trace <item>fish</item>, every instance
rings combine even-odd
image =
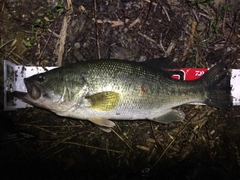
[[[111,59],[98,59],[94,60],[83,61],[53,69],[43,73],[40,73],[24,79],[24,80],[28,92],[13,92],[14,96],[30,104],[50,111],[60,116],[83,120],[88,120],[99,126],[105,131],[110,132],[115,125],[113,121],[122,120],[150,120],[165,124],[181,121],[185,120],[185,113],[175,108],[184,104],[195,102],[204,103],[209,106],[217,108],[228,109],[232,107],[232,100],[230,83],[223,83],[224,79],[230,76],[231,73],[224,63],[219,63],[213,67],[197,80],[189,81],[177,80],[170,77],[166,70],[149,66],[143,63],[125,60]]]

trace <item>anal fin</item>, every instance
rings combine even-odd
[[[161,116],[151,119],[154,121],[165,124],[169,124],[173,122],[183,121],[185,118],[185,116],[184,112],[177,110],[172,109],[168,111],[164,114],[161,115]]]
[[[115,126],[115,123],[105,118],[100,118],[102,117],[98,118],[90,118],[89,120],[94,123],[100,126],[101,126],[105,127],[110,128]]]
[[[98,128],[108,133],[112,132],[111,131],[111,128],[108,127],[98,126]]]
[[[92,123],[97,124],[100,129],[104,131],[109,133],[110,131],[111,133],[111,128],[115,126],[115,123],[105,118],[101,118],[102,117],[98,118],[90,118],[89,121],[94,122]]]

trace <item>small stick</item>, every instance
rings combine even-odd
[[[145,2],[152,3],[152,5],[156,6],[158,4],[149,0],[144,0]]]
[[[26,124],[21,124],[17,123],[16,125],[20,126],[33,127],[35,128],[43,131],[53,135],[56,136],[57,134],[48,130],[44,128],[40,125]]]
[[[72,138],[73,137],[75,136],[69,136],[65,138],[60,141],[55,143],[50,147],[44,150],[41,154],[43,154],[48,151],[52,149],[62,143]],[[40,156],[42,157],[45,155]]]
[[[1,45],[0,48],[1,49],[5,46],[13,41],[15,41],[15,39],[12,39],[8,41]]]
[[[63,144],[68,144],[80,146],[88,148],[90,148],[98,150],[106,151],[106,150],[106,149],[98,147],[87,145],[74,142],[67,141],[65,142],[60,142]],[[120,153],[122,154],[123,152],[115,150],[109,149],[108,148],[107,151],[111,152]]]
[[[153,2],[153,0],[150,0],[149,2],[149,6],[147,14],[144,22],[146,22],[148,19],[151,9]]]
[[[21,59],[23,63],[24,59],[20,56],[17,54],[13,52],[9,53],[20,59],[20,61]],[[16,61],[13,61],[17,64],[23,64],[21,63],[16,63]]]
[[[151,38],[146,35],[139,32],[138,33],[138,34],[147,39],[147,40],[157,44],[157,42]]]
[[[159,43],[158,45],[156,41],[146,35],[139,32],[137,33],[142,36],[151,42],[155,43],[164,53],[166,52],[162,44],[161,42],[159,46]]]
[[[62,57],[64,52],[64,48],[67,32],[67,28],[69,23],[71,19],[71,14],[73,11],[72,5],[72,1],[71,0],[67,0],[68,7],[68,11],[65,15],[63,21],[62,29],[61,30],[60,34],[60,38],[56,45],[55,51],[54,51],[58,56],[57,65],[58,67],[62,66]]]
[[[97,23],[102,24],[106,23],[110,23],[112,27],[114,27],[123,26],[124,24],[124,22],[122,21],[116,21],[112,20],[114,21],[110,20],[97,20],[96,19]]]
[[[166,51],[162,43],[163,42],[162,37],[162,33],[160,33],[160,40],[159,45],[162,50],[166,56]]]
[[[163,6],[162,6],[165,13],[167,17],[169,22],[171,22],[171,19],[165,7]]]
[[[183,54],[183,61],[185,59],[189,51],[189,50],[191,47],[193,43],[194,38],[194,34],[196,30],[197,23],[195,20],[192,24],[191,29],[191,33],[189,38],[188,41],[187,47]]]
[[[45,43],[44,47],[43,48],[38,57],[38,59],[40,59],[43,53],[46,48],[46,47],[50,40],[53,34],[53,30],[54,30],[58,21],[57,19],[57,22],[54,23],[53,29],[52,29],[50,34],[46,42]],[[39,64],[41,64],[41,60],[39,60]]]
[[[226,8],[224,8],[224,13],[222,25],[222,30],[224,36],[226,34],[225,31],[226,15]]]
[[[138,23],[140,23],[141,19],[140,21],[140,18],[135,19],[127,28],[124,28],[123,32],[125,33],[134,26]]]
[[[98,30],[97,25],[97,21],[95,21],[95,25],[96,39],[97,51],[98,55],[97,53],[98,57],[98,59],[101,59],[100,49],[99,38]],[[96,1],[97,0],[94,0],[94,19],[96,19],[97,8]]]
[[[160,156],[154,164],[153,167],[155,167],[165,154],[167,151],[172,145],[176,140],[178,137],[186,128],[191,122],[193,118],[198,114],[196,112],[194,115],[184,126],[176,135],[164,150],[161,154]]]
[[[51,157],[51,156],[55,155],[60,152],[69,147],[67,146],[64,147],[60,149],[59,149],[51,154],[44,159],[47,159]]]
[[[150,151],[150,148],[149,148],[145,146],[140,145],[136,145],[137,148],[142,150],[145,151]]]
[[[41,52],[39,54],[38,59],[40,59],[43,53],[46,48],[46,47],[48,44],[52,36],[54,36],[58,38],[60,38],[60,35],[57,35],[54,31],[55,28],[58,23],[59,20],[61,15],[60,15],[56,21],[54,23],[52,30],[50,29],[47,30],[51,33],[48,38],[46,42],[45,43],[44,47],[43,47]],[[39,66],[41,64],[41,60],[39,60]]]
[[[118,138],[125,143],[130,150],[134,152],[134,151],[130,145],[120,136],[117,132],[112,129],[112,132],[116,135],[117,135]]]
[[[176,43],[172,41],[168,47],[165,53],[165,57],[168,57],[169,56],[176,45]]]
[[[60,36],[52,30],[50,29],[47,30],[47,31],[53,34],[54,37],[59,38],[60,38]]]

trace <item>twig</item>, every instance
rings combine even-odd
[[[107,140],[106,143],[106,150],[105,148],[108,158],[110,158],[109,149],[108,148],[109,144]]]
[[[199,18],[195,9],[192,9],[192,12],[197,22],[199,22]]]
[[[145,2],[152,3],[152,5],[157,6],[157,3],[156,3],[151,0],[144,0]]]
[[[57,135],[57,134],[46,129],[37,125],[29,124],[21,124],[17,123],[16,125],[20,126],[33,127],[37,129],[41,130],[50,134],[55,135],[53,136]]]
[[[161,42],[160,41],[160,45],[154,40],[146,35],[139,32],[138,33],[138,34],[145,38],[149,41],[154,43],[165,53],[166,52]]]
[[[44,157],[44,153],[45,153],[50,150],[52,149],[61,143],[62,143],[67,140],[73,137],[74,136],[70,136],[66,138],[59,142],[54,144],[54,145],[49,148],[48,148],[41,152],[42,156],[41,154],[41,157]],[[38,154],[36,155],[35,155],[25,160],[25,162],[30,161],[30,160],[35,158],[39,156]],[[40,140],[37,142],[47,142],[52,143],[56,141],[44,141]],[[58,153],[59,152],[61,151],[56,151],[54,154]],[[48,159],[51,155],[47,157]],[[66,149],[64,148],[60,150]]]
[[[46,42],[45,43],[45,44],[40,53],[38,57],[38,59],[40,59],[49,42],[52,36],[53,36],[54,30],[56,26],[57,22],[58,24],[59,16],[58,18],[55,22],[51,31],[50,30],[50,34]],[[41,64],[41,60],[39,60],[39,64]]]
[[[150,150],[151,149],[147,147],[142,145],[136,145],[137,148],[142,150],[145,151],[149,152]]]
[[[97,21],[95,21],[95,25],[96,39],[97,51],[98,55],[97,53],[98,56],[98,59],[101,59],[100,49],[99,38],[98,30]],[[97,9],[96,0],[94,0],[94,19],[96,19]]]
[[[31,127],[35,127],[35,128],[43,131],[53,135],[57,135],[57,134],[48,130],[38,126],[34,125]]]
[[[15,40],[16,39],[12,39],[8,41],[1,45],[0,48],[1,49],[5,46],[11,42]]]
[[[185,59],[189,51],[189,50],[191,47],[193,43],[195,31],[196,31],[197,22],[195,20],[193,23],[192,21],[191,31],[190,38],[189,36],[188,43],[186,49],[183,54],[183,61]]]
[[[136,18],[127,28],[124,28],[123,32],[125,33],[134,26],[138,23],[142,22],[141,21],[140,18]]]
[[[17,65],[22,65],[22,63],[20,63],[14,58],[8,55],[7,57],[9,61],[10,60],[13,62]],[[19,56],[14,53],[13,55],[16,55],[17,57]],[[5,57],[5,55],[1,53],[3,57],[4,55]]]
[[[153,167],[157,165],[159,161],[160,161],[167,151],[172,145],[176,140],[178,137],[186,128],[191,122],[191,121],[197,114],[196,112],[193,116],[184,126],[176,135],[164,150],[158,159],[154,164]]]
[[[88,148],[90,148],[98,150],[106,151],[106,150],[106,149],[98,147],[87,145],[74,142],[70,142],[66,141],[68,142],[62,142],[62,144],[68,144],[80,146]],[[108,148],[107,151],[111,152],[120,153],[122,154],[123,152],[115,150],[109,149]]]
[[[153,0],[151,0],[146,2],[149,2],[149,6],[147,14],[145,19],[144,22],[145,23],[148,19],[151,9],[153,2]],[[145,0],[145,1],[146,1],[147,0]]]
[[[60,35],[59,35],[50,29],[47,30],[47,31],[53,34],[54,37],[59,38],[60,38]]]
[[[55,155],[60,152],[67,148],[69,146],[66,146],[64,147],[60,149],[59,149],[45,158],[46,159],[50,158],[51,156]]]
[[[55,126],[43,125],[39,125],[39,127],[44,128],[78,128],[84,126],[82,125],[63,125],[57,126],[53,125]],[[16,125],[23,126],[31,126],[31,124],[25,124],[15,123]]]
[[[160,48],[164,53],[166,56],[166,51],[163,45],[162,33],[160,33],[160,37],[159,46]]]
[[[171,42],[168,47],[166,51],[165,52],[165,56],[163,57],[168,57],[169,56],[176,45],[176,43],[172,41]]]
[[[169,22],[171,22],[171,19],[165,7],[163,5],[162,7],[166,15]]]
[[[20,59],[20,61],[21,59],[23,63],[24,59],[20,56],[17,54],[13,52],[9,53]],[[21,63],[16,63],[19,64],[23,64]],[[14,62],[16,62],[15,60]]]
[[[137,33],[140,35],[149,41],[150,41],[157,44],[157,42],[148,36],[139,32]]]
[[[97,23],[102,24],[107,23],[111,24],[112,28],[113,27],[123,26],[124,24],[124,22],[123,21],[119,21],[107,20],[102,20],[98,19],[97,21],[96,19]]]
[[[178,132],[179,133],[175,136],[176,137],[172,139],[172,140],[164,150],[158,159],[153,166],[153,167],[157,165],[159,161],[160,161],[167,151],[172,145],[180,134],[181,134],[190,123],[190,121],[187,123],[186,124],[182,129],[182,130]]]
[[[64,17],[62,26],[60,34],[60,38],[57,43],[56,46],[54,53],[57,55],[58,55],[57,65],[58,67],[62,66],[62,57],[64,52],[64,48],[67,32],[67,28],[69,23],[71,19],[71,14],[73,11],[72,5],[72,1],[71,0],[67,0],[68,8],[67,8],[68,10]]]
[[[120,136],[117,132],[112,129],[112,132],[116,135],[117,135],[118,138],[126,144],[129,149],[133,152],[134,152],[134,151],[130,145]]]
[[[69,136],[65,138],[58,142],[57,142],[52,146],[44,150],[42,153],[43,154],[48,151],[52,149],[62,143],[66,141],[67,140],[72,139],[70,138],[74,137],[74,135],[70,136]],[[40,156],[43,157],[43,156],[44,155]]]
[[[198,14],[200,19],[201,15],[202,16],[209,20],[213,20],[213,17],[210,16],[206,14],[199,12]]]

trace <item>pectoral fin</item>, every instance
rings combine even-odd
[[[85,97],[88,99],[90,99],[91,107],[92,109],[102,111],[109,111],[115,108],[118,104],[120,100],[120,94],[112,91],[108,91],[99,93],[89,96]]]
[[[153,120],[164,124],[168,124],[173,122],[182,121],[185,119],[185,115],[184,112],[178,110],[174,110],[172,109],[168,111],[167,112],[167,113],[161,115],[161,116],[151,119]]]

